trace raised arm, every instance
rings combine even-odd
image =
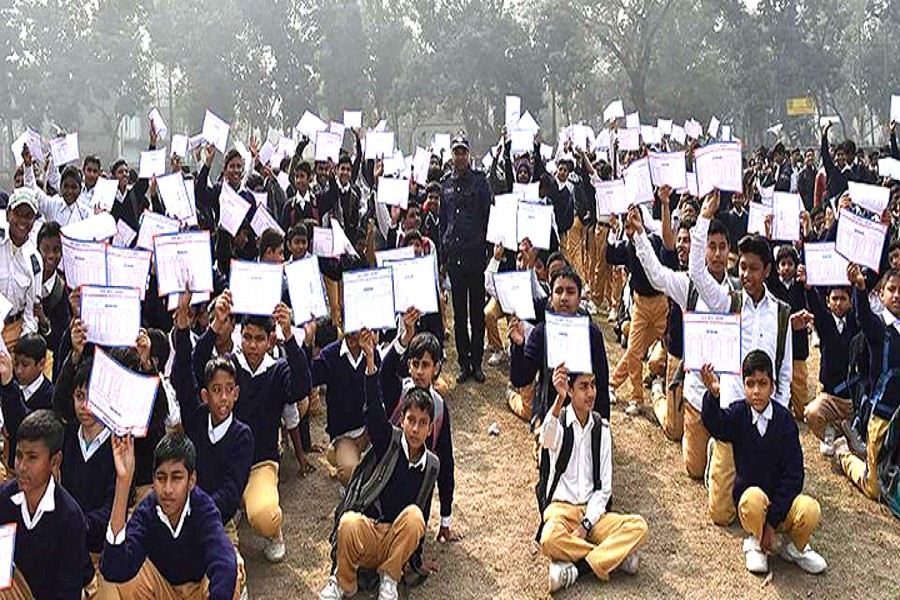
[[[697,290],[699,296],[712,312],[724,313],[730,310],[730,296],[727,290],[723,289],[709,272],[705,263],[705,251],[710,223],[718,207],[718,193],[714,192],[705,199],[701,214],[691,232],[691,246],[689,256],[689,275]]]

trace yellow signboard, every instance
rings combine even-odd
[[[801,97],[797,98],[789,98],[786,102],[787,116],[793,116],[812,115],[816,113],[816,110],[813,98],[809,97]]]

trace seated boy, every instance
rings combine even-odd
[[[27,334],[21,337],[16,348],[14,360],[16,381],[22,389],[24,399],[29,411],[40,409],[52,409],[54,386],[44,375],[46,363],[47,347],[46,341],[39,334]]]
[[[225,533],[220,515],[212,498],[196,485],[195,452],[193,445],[185,435],[167,434],[155,449],[153,491],[140,503],[126,523],[129,496],[135,465],[133,437],[112,438],[116,473],[115,495],[100,566],[104,580],[101,584],[100,598],[204,598],[227,600],[238,597],[243,582],[239,581],[235,549]]]
[[[752,350],[745,358],[741,366],[746,400],[733,402],[727,409],[720,408],[719,383],[711,365],[706,365],[700,374],[707,391],[703,398],[702,417],[704,425],[714,438],[732,444],[735,469],[733,499],[742,528],[749,534],[743,545],[747,569],[755,574],[768,572],[767,554],[776,550],[776,532],[784,534],[780,548],[781,557],[807,572],[816,574],[826,570],[826,561],[809,546],[808,542],[820,519],[820,508],[817,501],[801,493],[804,480],[803,458],[797,426],[787,408],[772,400],[775,384],[772,361],[763,350]]]
[[[17,429],[15,457],[16,479],[0,485],[0,523],[16,523],[14,563],[15,567],[12,588],[9,593],[15,597],[78,600],[82,597],[82,589],[94,576],[94,569],[87,552],[85,542],[86,530],[84,517],[77,503],[67,491],[56,482],[52,474],[60,469],[64,436],[64,426],[52,411],[41,409],[26,416]],[[12,378],[11,361],[7,355],[2,355],[2,381],[4,388],[10,385]]]
[[[645,520],[637,515],[626,515],[606,512],[612,492],[612,444],[608,422],[594,411],[597,379],[593,373],[571,375],[563,364],[553,370],[553,385],[556,391],[556,399],[541,428],[542,455],[537,493],[542,522],[539,537],[543,553],[552,561],[549,572],[550,593],[570,586],[582,575],[592,572],[602,581],[607,581],[611,572],[617,569],[634,575],[640,562],[634,551],[645,541],[648,528]],[[564,446],[570,448],[568,454],[563,452]]]
[[[384,408],[375,356],[375,333],[364,329],[359,336],[366,360],[365,403],[366,426],[372,443],[372,451],[365,456],[372,458],[358,467],[343,500],[336,510],[336,530],[332,536],[332,576],[320,595],[320,600],[337,600],[355,595],[357,588],[357,570],[361,568],[377,569],[381,576],[378,600],[394,600],[398,598],[397,584],[407,563],[420,547],[426,528],[434,486],[441,463],[424,445],[433,428],[434,408],[432,396],[423,390],[415,389],[405,395],[400,411],[402,417],[400,429],[391,425]]]

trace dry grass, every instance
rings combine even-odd
[[[882,507],[864,498],[818,454],[818,442],[802,424],[801,433],[807,472],[805,491],[821,502],[823,520],[811,543],[828,559],[829,570],[821,576],[810,576],[777,558],[770,561],[775,574],[770,584],[744,570],[740,527],[718,528],[706,516],[706,490],[684,474],[679,445],[667,441],[653,421],[626,418],[620,406],[612,408],[612,430],[616,446],[614,454],[614,510],[641,513],[650,524],[650,536],[641,551],[641,570],[635,577],[615,574],[607,585],[587,577],[556,598],[574,599],[607,594],[628,598],[900,598],[900,524]],[[442,569],[408,596],[421,599],[547,598],[547,559],[540,555],[532,541],[538,518],[533,490],[536,476],[527,427],[506,409],[503,392],[508,377],[505,369],[489,369],[486,385],[466,384],[452,391],[453,430],[456,464],[455,526],[465,538],[446,547],[435,544],[437,503],[435,498],[426,553],[438,561]],[[338,500],[338,487],[322,469],[301,480],[295,460],[285,456],[280,487],[288,552],[282,565],[268,565],[262,555],[262,542],[242,524],[242,552],[246,557],[251,598],[314,598],[326,580],[329,566],[328,536],[334,507]],[[324,442],[323,417],[314,420],[314,440]],[[622,351],[608,339],[607,348],[612,365]],[[487,428],[496,420],[502,430],[498,437],[487,436]],[[811,384],[818,370],[817,357],[811,357],[809,368]],[[455,365],[450,361],[447,370],[454,375]]]

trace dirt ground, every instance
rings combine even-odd
[[[832,471],[831,464],[819,455],[818,442],[802,423],[800,427],[806,467],[805,492],[817,499],[822,506],[822,523],[811,543],[829,562],[827,573],[813,577],[778,559],[769,560],[774,576],[769,584],[744,570],[740,527],[718,528],[706,516],[706,489],[688,478],[683,469],[679,445],[666,440],[656,424],[645,418],[627,418],[622,403],[612,409],[614,447],[613,510],[637,513],[647,518],[651,531],[640,553],[641,567],[635,576],[616,574],[605,585],[588,576],[555,598],[574,599],[610,594],[626,598],[900,598],[900,523],[883,507],[863,497],[848,480]],[[442,569],[405,597],[427,599],[547,598],[547,561],[532,542],[538,518],[533,488],[537,478],[527,426],[506,409],[504,394],[509,366],[486,368],[487,384],[468,383],[453,389],[451,395],[456,472],[454,527],[464,538],[445,547],[433,541],[437,528],[438,501],[435,493],[426,552]],[[280,489],[288,553],[282,564],[269,565],[262,555],[262,542],[242,523],[241,546],[247,565],[250,598],[314,598],[326,581],[329,568],[328,537],[340,489],[320,464],[315,473],[301,479],[296,461],[286,454],[283,460]],[[612,366],[622,353],[604,323],[608,354]],[[313,421],[313,440],[325,444],[324,415]],[[816,350],[809,362],[810,384],[819,370]],[[500,436],[488,436],[487,429],[494,421],[500,425]],[[451,380],[456,371],[452,350],[446,369]],[[628,398],[628,382],[617,396]]]

